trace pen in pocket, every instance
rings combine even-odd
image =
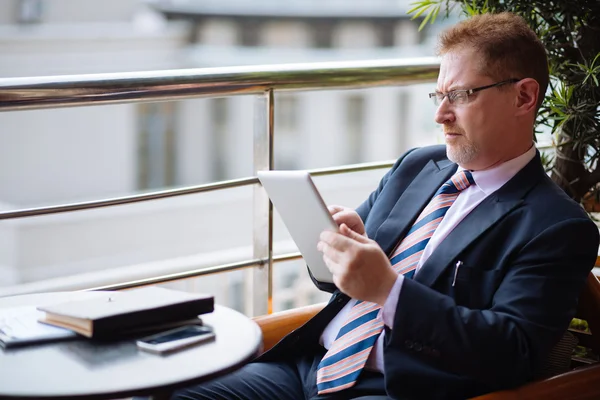
[[[458,274],[458,271],[460,267],[463,263],[462,261],[458,261],[455,266],[454,279],[453,277],[452,287],[454,287],[456,283],[456,279]]]

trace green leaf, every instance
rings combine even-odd
[[[421,23],[419,27],[419,31],[423,29],[423,28],[431,18],[433,14],[433,12],[429,12],[422,22]]]
[[[430,8],[430,6],[426,6],[422,8],[421,9],[421,10],[416,13],[416,14],[411,17],[411,20],[413,20],[417,18],[423,14],[426,11]]]
[[[432,18],[432,23],[437,20],[437,18],[441,9],[441,6],[440,6],[435,9],[434,14]]]
[[[425,13],[427,13],[425,16],[418,29],[419,31],[423,29],[428,22],[434,23],[438,16],[442,6],[445,1],[447,5],[450,0],[425,0],[412,3],[410,4],[414,6],[406,13],[412,14],[411,21],[421,16]]]
[[[428,8],[431,3],[431,1],[429,0],[426,0],[422,1],[417,1],[409,4],[415,6],[413,7],[407,11],[407,14],[411,14],[415,11],[422,8]]]

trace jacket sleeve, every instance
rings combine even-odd
[[[386,330],[385,355],[392,357],[409,352],[411,357],[422,357],[429,363],[454,374],[473,377],[494,387],[516,386],[529,380],[547,353],[563,334],[575,312],[579,294],[596,259],[599,239],[597,227],[588,219],[579,218],[567,220],[549,227],[526,244],[514,258],[495,294],[490,309],[470,309],[456,304],[453,298],[440,293],[413,280],[405,279],[396,311],[393,330]],[[416,354],[413,348],[427,347],[429,351]]]

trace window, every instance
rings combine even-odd
[[[255,47],[260,45],[259,40],[261,26],[260,22],[250,19],[245,19],[240,22],[238,29],[238,43],[242,46]]]
[[[381,47],[394,47],[394,27],[395,29],[394,23],[390,22],[383,22],[379,22],[373,23],[374,28],[377,32],[379,45]]]
[[[364,113],[365,104],[364,97],[359,94],[352,94],[347,97],[346,107],[347,125],[346,127],[348,140],[347,163],[357,163],[362,161],[363,136],[364,126]]]
[[[281,283],[281,288],[284,289],[290,289],[294,287],[297,282],[299,277],[297,273],[289,273],[284,276]]]
[[[43,5],[41,0],[20,0],[18,4],[18,21],[21,23],[38,23],[42,21],[43,11]]]
[[[226,179],[227,171],[227,161],[226,152],[228,128],[229,106],[227,98],[214,98],[211,102],[212,129],[213,157],[212,157],[214,176],[214,180],[221,180]]]
[[[139,104],[140,127],[138,141],[138,189],[155,189],[173,185],[175,174],[175,138],[174,115],[175,103],[171,102],[159,103]]]
[[[238,311],[243,313],[245,311],[244,307],[245,301],[245,296],[246,290],[245,292],[244,282],[241,280],[237,280],[231,282],[228,289],[229,293],[229,303],[230,307]]]
[[[286,299],[288,300],[284,300],[281,305],[281,311],[288,310],[295,308],[295,303],[294,299]]]
[[[294,96],[290,95],[286,95],[282,96],[278,96],[276,103],[275,110],[275,117],[276,129],[286,131],[295,131],[297,128],[297,100]]]
[[[275,150],[275,167],[278,169],[296,169],[298,165],[298,159],[300,156],[300,145],[298,131],[298,102],[295,96],[287,94],[276,94],[275,109],[274,108],[275,115],[274,119],[275,125],[275,136],[274,140]]]
[[[312,41],[313,47],[318,48],[332,48],[332,40],[333,22],[314,22],[312,28]]]

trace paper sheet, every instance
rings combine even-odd
[[[4,347],[9,347],[13,345],[45,341],[65,338],[76,337],[77,334],[67,329],[51,326],[38,322],[38,319],[44,316],[43,312],[37,310],[35,306],[20,306],[22,307],[4,308],[0,308],[0,344]]]

